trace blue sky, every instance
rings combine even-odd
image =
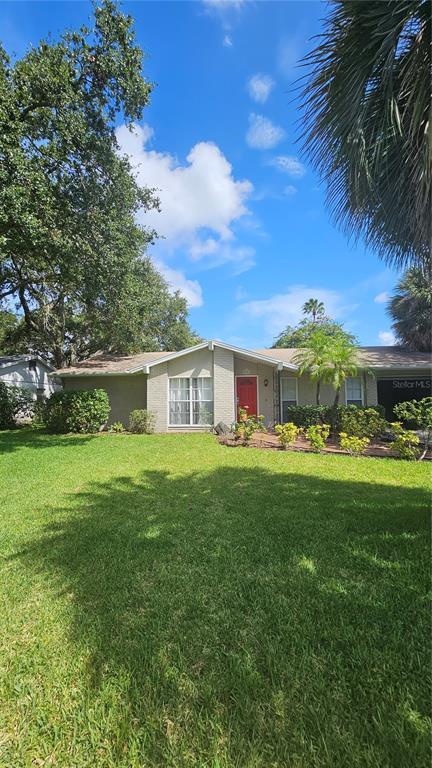
[[[119,124],[118,137],[123,150],[128,153],[141,183],[159,188],[162,212],[141,218],[165,236],[151,251],[152,258],[173,287],[178,287],[190,301],[190,323],[205,338],[219,338],[244,347],[270,346],[275,335],[286,325],[299,321],[302,303],[311,296],[323,299],[330,314],[355,333],[363,345],[391,344],[390,324],[384,304],[398,277],[369,249],[348,242],[332,223],[324,204],[324,187],[299,153],[300,114],[293,84],[300,72],[295,63],[312,47],[311,38],[319,33],[327,5],[313,1],[260,2],[212,0],[171,2],[125,2],[122,7],[135,18],[137,38],[147,54],[144,74],[156,84],[148,110],[133,136]],[[8,52],[20,56],[40,39],[87,22],[92,6],[85,2],[17,2],[0,2],[0,37]]]

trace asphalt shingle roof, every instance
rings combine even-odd
[[[121,374],[156,361],[171,354],[165,350],[156,352],[147,352],[134,355],[108,355],[100,353],[71,367],[59,369],[56,374],[76,375]],[[401,347],[390,347],[381,346],[377,347],[359,347],[359,356],[361,363],[370,368],[428,368],[431,364],[431,355],[427,353],[412,352]],[[293,363],[294,356],[298,352],[298,348],[273,348],[249,350],[287,363]]]

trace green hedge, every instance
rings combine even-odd
[[[342,422],[349,416],[351,421],[364,419],[363,414],[366,410],[372,410],[383,417],[385,412],[382,405],[372,406],[339,405],[336,410],[336,416],[332,405],[297,405],[295,406],[287,406],[284,410],[284,422],[291,422],[300,427],[306,428],[318,424],[331,423],[336,430],[341,429]]]
[[[31,416],[33,412],[34,404],[31,393],[23,388],[8,384],[4,382],[0,382],[0,429],[11,429],[16,427],[18,417],[27,417]]]
[[[63,391],[52,394],[45,406],[43,419],[48,431],[56,433],[66,433],[70,432],[83,433],[91,433],[100,431],[106,423],[111,409],[107,392],[101,388],[92,390],[80,390],[68,392]]]

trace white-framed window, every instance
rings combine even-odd
[[[282,415],[282,421],[285,422],[287,421],[286,409],[290,406],[297,405],[297,379],[294,377],[289,377],[283,376],[281,379],[281,393]]]
[[[352,377],[346,379],[346,405],[354,405],[361,406],[363,403],[362,386],[360,377]]]
[[[170,426],[209,426],[213,424],[213,385],[212,378],[208,377],[199,377],[193,378],[178,377],[169,379],[169,422]]]

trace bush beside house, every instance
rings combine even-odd
[[[92,390],[79,390],[54,393],[47,401],[44,409],[43,420],[48,431],[56,433],[66,433],[70,432],[81,433],[91,433],[100,431],[105,426],[111,409],[107,392],[101,388]]]
[[[11,429],[16,426],[19,419],[31,417],[34,409],[34,402],[31,393],[27,391],[23,388],[0,382],[0,429]]]

